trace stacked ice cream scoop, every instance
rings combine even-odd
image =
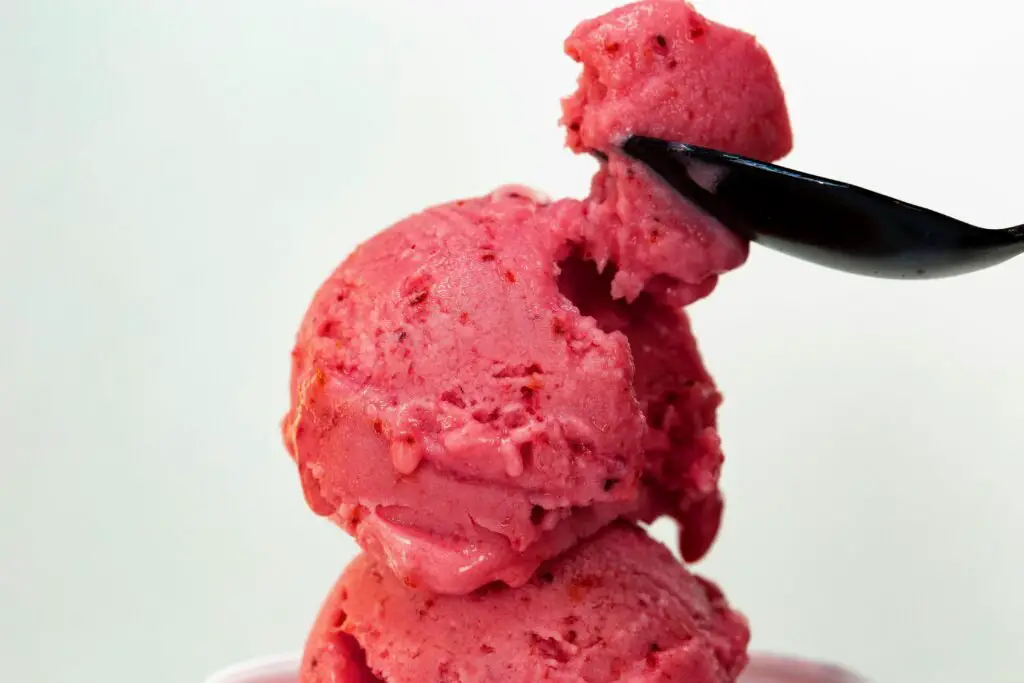
[[[682,0],[648,0],[581,24],[566,42],[566,52],[584,66],[577,92],[562,103],[570,148],[606,155],[587,199],[550,201],[526,189],[511,187],[426,210],[383,231],[356,249],[320,287],[301,326],[293,356],[290,409],[282,426],[310,507],[351,533],[365,550],[345,571],[327,599],[309,639],[302,670],[302,683],[495,683],[732,682],[745,665],[748,628],[715,586],[691,573],[637,525],[667,514],[678,521],[683,560],[699,560],[717,533],[723,509],[717,481],[723,458],[715,422],[720,396],[701,361],[683,306],[712,292],[719,274],[743,263],[748,246],[668,190],[644,169],[615,151],[624,136],[634,133],[700,144],[765,160],[781,158],[792,144],[784,99],[770,60],[750,35],[707,21]]]

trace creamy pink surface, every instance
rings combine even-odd
[[[617,522],[557,559],[546,563],[529,583],[515,590],[496,583],[466,596],[430,596],[410,590],[368,554],[351,563],[327,599],[308,640],[300,674],[301,683],[422,683],[433,680],[448,683],[726,683],[735,679],[745,664],[749,632],[744,618],[730,610],[718,588],[688,572],[667,550],[634,526]]]
[[[788,151],[789,137],[784,102],[768,58],[749,36],[705,21],[683,2],[662,1],[634,5],[580,26],[566,45],[570,54],[584,63],[579,92],[563,104],[571,146],[609,151],[586,199],[548,202],[523,189],[505,188],[487,196],[434,207],[397,223],[358,247],[318,290],[301,326],[293,355],[290,409],[282,424],[311,509],[336,521],[409,585],[443,593],[466,593],[494,580],[521,586],[543,562],[620,517],[648,520],[667,513],[680,522],[681,549],[687,561],[701,558],[715,537],[723,507],[717,484],[722,457],[714,416],[720,397],[705,369],[681,307],[712,292],[718,276],[746,259],[747,245],[681,200],[644,170],[607,148],[611,141],[634,129],[771,159]]]

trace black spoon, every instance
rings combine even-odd
[[[862,188],[711,149],[634,135],[623,144],[623,151],[660,175],[673,189],[733,231],[750,240],[801,259],[843,271],[884,278],[917,279],[947,277],[979,270],[1002,262],[1024,252],[1024,226],[998,230],[982,229],[924,208],[914,206]]]

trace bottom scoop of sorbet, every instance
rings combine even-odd
[[[305,648],[300,683],[539,683],[723,683],[734,680],[745,665],[749,632],[745,619],[731,610],[715,585],[689,573],[666,549],[635,526],[617,522],[557,559],[544,564],[530,582],[516,590],[496,583],[466,596],[432,596],[407,589],[394,575],[368,555],[359,556],[345,571],[324,604]]]

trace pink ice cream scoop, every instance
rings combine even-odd
[[[789,130],[783,98],[768,57],[750,36],[703,20],[684,1],[636,4],[580,26],[567,43],[568,52],[585,64],[579,92],[562,105],[573,149],[601,148],[608,154],[586,199],[549,202],[522,188],[504,188],[489,195],[430,208],[383,231],[358,248],[320,287],[301,326],[293,355],[290,409],[283,422],[285,442],[298,467],[306,499],[314,512],[334,519],[407,585],[447,594],[467,593],[494,580],[522,586],[541,564],[621,517],[646,521],[666,513],[679,521],[683,558],[694,561],[705,553],[717,533],[722,507],[717,481],[722,460],[715,415],[720,397],[702,363],[682,306],[711,293],[719,274],[742,264],[748,246],[611,149],[612,143],[633,130],[773,159],[789,150]]]
[[[587,207],[571,199],[549,205],[520,190],[502,190],[492,195],[435,208],[396,224],[357,249],[320,289],[302,327],[295,355],[293,409],[285,423],[289,446],[297,462],[308,501],[316,513],[331,516],[408,583],[444,593],[464,593],[496,579],[517,586],[528,579],[538,564],[624,514],[647,519],[667,511],[683,521],[684,546],[699,556],[714,535],[721,506],[716,484],[721,457],[714,419],[719,397],[702,365],[685,316],[646,291],[631,302],[611,297],[616,265],[606,264],[601,272],[589,257],[591,241],[581,235]],[[745,251],[726,232],[709,233],[710,247],[739,263]]]
[[[300,683],[421,683],[432,681],[471,683],[670,683],[726,683],[734,680],[745,664],[749,631],[744,619],[730,609],[716,586],[691,574],[663,547],[634,526],[617,522],[558,558],[543,565],[534,578],[517,590],[496,583],[466,596],[431,596],[409,589],[369,555],[362,555],[349,566],[325,602],[306,645],[300,676]]]

